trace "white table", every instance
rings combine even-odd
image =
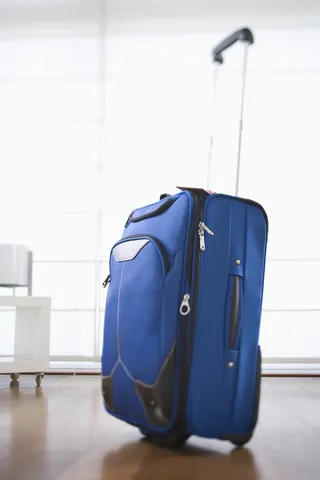
[[[37,385],[40,385],[45,371],[49,370],[50,332],[51,298],[47,297],[19,296],[0,296],[0,307],[16,308],[16,322],[15,327],[14,350],[13,356],[9,357],[0,356],[0,374],[10,374],[12,380],[18,380],[20,373],[35,373]],[[1,330],[1,309],[0,311],[0,332]]]

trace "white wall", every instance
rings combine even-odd
[[[240,195],[253,198],[264,205],[269,215],[270,231],[261,340],[265,364],[293,362],[307,369],[319,362],[320,309],[316,272],[320,259],[317,249],[320,240],[319,223],[320,203],[317,188],[320,171],[318,134],[320,123],[320,100],[318,94],[320,60],[316,50],[320,40],[320,14],[310,2],[293,4],[260,2],[259,8],[249,1],[243,2],[241,12],[234,4],[203,2],[136,2],[134,10],[126,0],[108,2],[54,1],[38,2],[30,0],[28,9],[25,2],[2,2],[0,65],[0,164],[2,185],[0,196],[1,240],[25,241],[35,250],[35,292],[53,295],[52,355],[67,359],[97,357],[101,348],[104,296],[99,283],[108,271],[107,260],[111,245],[120,237],[124,220],[133,208],[157,199],[161,192],[173,192],[178,184],[203,185],[205,181],[211,111],[212,84],[211,47],[223,36],[239,26],[247,25],[253,28],[256,42],[250,50],[245,109]],[[217,191],[233,192],[240,83],[241,47],[237,46],[230,51],[219,77],[216,138],[211,186]],[[19,195],[23,192],[24,203],[17,202],[11,188],[14,168],[19,168]],[[0,336],[0,350],[6,347]],[[232,16],[225,11],[232,7]]]
[[[87,2],[42,0],[6,1],[0,2],[0,197],[0,242],[25,242],[34,252],[34,294],[53,296],[51,351],[52,356],[95,356],[98,351],[98,331],[95,326],[99,318],[96,296],[100,289],[100,254],[97,241],[97,232],[99,224],[98,205],[98,178],[101,145],[100,132],[101,109],[100,104],[100,3],[96,1]],[[13,332],[10,328],[12,316],[1,312],[0,353],[12,352]],[[2,330],[10,334],[10,342]]]

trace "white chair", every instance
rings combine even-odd
[[[14,295],[0,296],[0,307],[16,309],[14,348],[13,356],[5,356],[0,354],[0,374],[10,374],[12,380],[17,380],[21,373],[35,373],[36,384],[40,385],[45,371],[49,370],[51,297],[32,297],[32,253],[23,245],[0,244],[0,286],[13,289]],[[28,291],[28,296],[19,296],[15,295],[16,288],[27,287]],[[0,311],[0,332],[1,330],[1,309]]]

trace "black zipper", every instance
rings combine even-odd
[[[194,260],[195,242],[197,243],[198,238],[195,234],[196,227],[202,217],[203,207],[203,198],[193,193],[193,210],[188,243],[187,264],[187,280],[191,289],[193,277],[194,276],[194,280],[193,291],[191,295],[191,313],[187,316],[180,315],[180,320],[182,323],[180,336],[179,381],[179,396],[178,417],[174,429],[179,436],[185,433],[185,415],[190,371],[196,316],[196,309],[198,293],[200,266],[200,249],[198,245]],[[194,275],[193,274],[193,265],[195,259]],[[189,325],[190,318],[190,329],[188,329]]]
[[[185,383],[185,395],[187,395],[189,379],[193,349],[194,336],[195,332],[196,321],[197,307],[199,289],[200,267],[200,260],[202,252],[201,253],[198,236],[195,236],[195,242],[197,243],[196,252],[194,271],[194,282],[192,295],[191,300],[191,313],[189,335],[189,339],[187,347],[186,363],[184,385]],[[204,200],[202,196],[198,200],[198,223],[203,221],[203,208]]]
[[[134,211],[130,214],[126,222],[125,227],[127,227],[130,223],[134,223],[147,219],[157,216],[163,213],[170,208],[177,199],[177,197],[170,197],[166,202],[162,204],[156,209],[143,215],[135,217],[133,217]]]
[[[163,261],[165,272],[166,275],[170,269],[170,264],[168,256],[166,251],[162,243],[155,237],[149,234],[145,234],[141,233],[139,234],[133,234],[123,238],[115,244],[113,248],[117,245],[124,242],[129,240],[132,238],[139,238],[143,237],[148,238],[154,242],[157,246],[160,252]]]
[[[188,242],[188,247],[186,271],[186,275],[189,287],[191,288],[192,282],[192,274],[194,254],[194,238],[195,230],[197,222],[198,206],[198,197],[196,194],[192,194],[193,196],[193,202],[194,204],[192,214],[190,232]]]
[[[104,288],[108,287],[107,286],[110,282],[110,273],[104,281],[102,285],[103,287]]]

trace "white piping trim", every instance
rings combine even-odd
[[[111,371],[110,375],[106,376],[108,377],[112,377],[117,367],[120,362],[120,360],[118,359]]]
[[[118,357],[118,361],[121,361],[120,347],[119,328],[120,314],[120,299],[121,289],[123,277],[124,270],[126,263],[124,262],[122,267],[121,274],[118,291],[118,298],[117,303],[118,301],[117,308],[117,347]]]
[[[135,383],[135,379],[134,378],[131,374],[128,369],[125,365],[123,361],[120,359],[119,363],[120,363],[124,370],[127,375],[132,382]]]

